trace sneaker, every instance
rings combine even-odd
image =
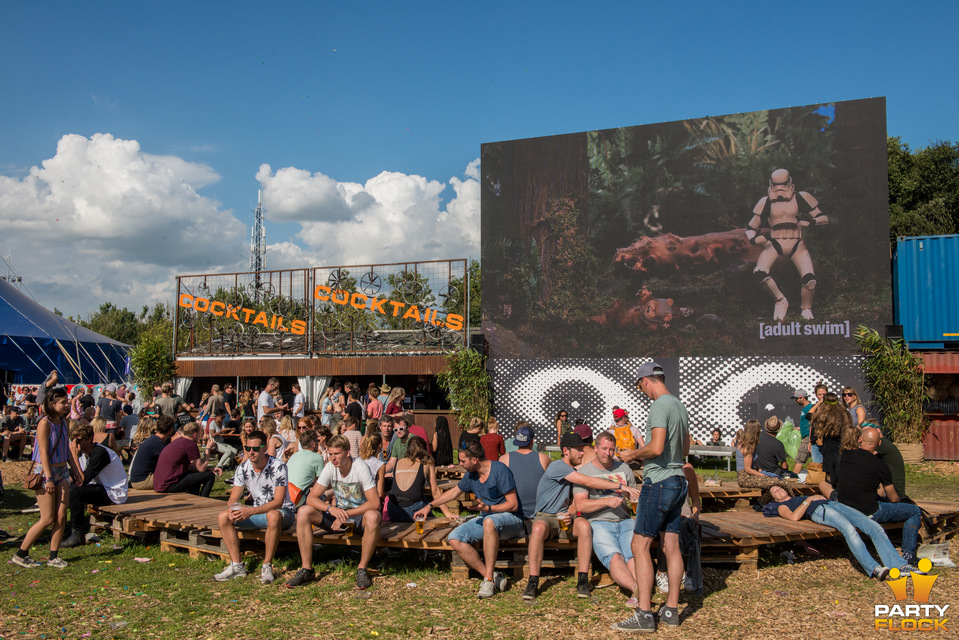
[[[292,588],[298,587],[307,584],[315,579],[315,573],[313,569],[301,568],[296,573],[286,584],[287,587]]]
[[[538,590],[536,582],[529,581],[522,595],[522,598],[527,601],[532,601],[536,599]]]
[[[275,577],[273,568],[272,564],[264,563],[261,567],[261,571],[260,582],[263,584],[270,584],[275,581]]]
[[[12,559],[12,562],[17,565],[24,568],[35,568],[43,566],[34,560],[29,556],[21,557],[15,554]]]
[[[900,575],[904,576],[910,573],[914,573],[920,575],[926,575],[927,573],[922,571],[916,566],[912,564],[907,564],[900,568]]]
[[[637,609],[639,606],[639,600],[635,597],[630,597],[625,603],[625,607],[632,609]]]
[[[214,575],[214,580],[221,582],[227,581],[235,578],[244,577],[248,574],[245,565],[242,563],[232,563],[227,566],[225,570],[220,573]]]
[[[505,592],[507,585],[507,579],[504,573],[498,572],[494,572],[493,577],[493,582],[496,588],[500,592]]]
[[[577,580],[577,597],[587,599],[591,597],[591,588],[590,584],[588,580]]]
[[[66,539],[61,542],[60,548],[71,548],[79,546],[85,545],[86,543],[84,534],[80,532],[75,532]]]
[[[364,590],[372,586],[372,581],[368,573],[367,569],[363,568],[358,568],[356,572],[356,587],[361,590]]]
[[[495,593],[495,586],[493,581],[484,579],[481,584],[480,588],[477,595],[478,598],[481,599],[491,598]]]
[[[664,605],[660,607],[656,614],[656,618],[660,621],[670,626],[679,626],[680,624],[678,610],[673,607],[668,607]]]
[[[611,629],[624,632],[642,632],[651,633],[656,631],[656,620],[651,612],[637,609],[633,615],[625,620],[611,625]]]
[[[871,577],[872,577],[881,582],[887,580],[890,572],[889,568],[883,566],[879,566],[874,569]]]
[[[664,594],[668,594],[669,589],[668,574],[659,571],[656,575],[656,588],[659,593]]]
[[[63,569],[67,567],[69,563],[58,557],[54,559],[47,561],[46,566],[47,566],[59,569]]]
[[[691,592],[695,590],[692,579],[684,573],[682,585],[684,590]]]

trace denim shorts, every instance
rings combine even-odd
[[[59,485],[62,482],[66,482],[71,485],[71,470],[69,465],[65,465],[61,467],[51,467],[52,478],[48,478],[53,481],[55,485]],[[35,462],[33,468],[32,473],[42,475],[41,482],[44,483],[49,479],[43,475],[43,467],[41,462]]]
[[[246,519],[239,521],[234,524],[235,528],[249,530],[264,530],[268,527],[267,514],[263,514],[256,514]],[[285,508],[278,509],[282,516],[281,529],[287,529],[295,523],[295,514],[292,510]]]
[[[634,523],[627,518],[618,522],[595,520],[590,522],[592,531],[594,552],[604,566],[609,569],[612,558],[617,554],[621,555],[627,564],[632,558],[631,546]]]
[[[448,540],[456,540],[470,544],[482,541],[484,532],[484,522],[487,518],[493,522],[501,540],[507,540],[519,537],[524,531],[524,521],[511,512],[502,513],[484,514],[456,527],[448,536]]]
[[[656,537],[660,532],[679,533],[682,507],[687,496],[688,488],[685,476],[671,476],[660,482],[654,483],[648,480],[644,480],[637,507],[637,515],[634,528],[634,533],[648,537]]]

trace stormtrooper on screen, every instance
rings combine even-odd
[[[771,174],[767,194],[756,205],[746,230],[747,239],[752,243],[762,247],[754,273],[774,299],[774,321],[784,321],[789,303],[770,274],[771,268],[781,256],[790,259],[800,275],[801,281],[800,303],[802,319],[813,320],[812,304],[816,283],[816,279],[810,254],[803,239],[803,229],[811,225],[823,225],[829,222],[828,217],[822,213],[815,198],[807,192],[797,191],[787,169],[777,169]]]

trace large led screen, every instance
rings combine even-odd
[[[880,329],[891,321],[885,101],[881,98],[822,104],[482,145],[482,248],[484,332],[495,358],[656,357],[711,357],[757,355],[848,355],[856,353],[854,331],[861,324]]]

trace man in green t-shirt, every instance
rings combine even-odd
[[[635,458],[644,459],[644,481],[638,504],[631,549],[636,573],[638,608],[633,616],[612,626],[613,630],[655,632],[657,619],[671,626],[679,626],[677,607],[684,568],[679,543],[679,528],[682,508],[689,488],[683,472],[684,459],[689,449],[688,413],[678,398],[670,394],[665,384],[665,377],[662,367],[654,362],[641,365],[637,377],[637,387],[652,401],[646,424],[646,445],[635,452]],[[654,578],[653,566],[650,551],[651,541],[658,535],[661,539],[661,546],[666,556],[669,580],[669,591],[666,602],[654,616],[651,610],[651,595]]]

